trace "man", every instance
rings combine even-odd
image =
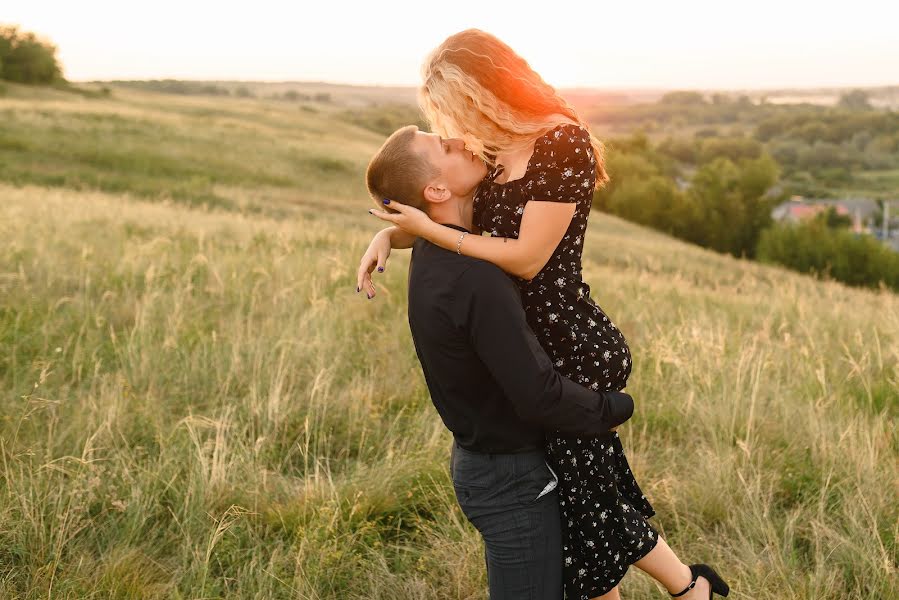
[[[414,243],[409,273],[408,317],[414,343],[435,408],[454,437],[451,472],[454,488],[462,510],[484,538],[491,599],[562,599],[561,527],[555,477],[543,458],[543,430],[551,429],[581,436],[597,435],[627,420],[633,412],[633,401],[625,392],[592,392],[559,375],[526,322],[517,286],[496,265],[440,248],[421,238]],[[426,210],[432,220],[463,232],[470,232],[472,194],[486,173],[485,165],[466,149],[460,140],[447,140],[410,126],[395,132],[370,162],[366,177],[370,194],[388,207],[391,199]]]

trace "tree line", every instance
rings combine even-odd
[[[899,115],[888,111],[873,111],[862,96],[851,92],[835,107],[805,107],[754,118],[756,128],[748,134],[734,130],[720,135],[719,130],[697,129],[690,135],[667,136],[654,144],[643,131],[607,140],[606,165],[612,180],[595,194],[594,207],[705,247],[737,256],[780,264],[801,272],[825,275],[849,284],[876,287],[881,283],[899,291],[899,255],[873,237],[849,232],[850,220],[830,212],[805,224],[787,225],[773,223],[771,209],[798,191],[793,182],[783,176],[800,170],[797,160],[809,160],[800,153],[795,157],[785,156],[778,145],[770,146],[768,141],[801,141],[814,151],[823,148],[820,144],[849,145],[859,150],[872,144],[889,155],[888,160],[897,161],[899,134]],[[635,107],[635,114],[668,114],[686,107],[694,111],[701,96],[688,91],[664,97],[660,103]],[[702,104],[711,110],[713,121],[728,111],[716,113],[716,105],[751,111],[742,100]],[[818,185],[835,163],[812,160],[813,176]],[[854,170],[858,164],[843,156],[837,167]]]
[[[768,193],[778,179],[779,167],[771,157],[758,149],[738,144],[712,144],[713,148],[698,151],[695,155],[698,164],[692,169],[682,169],[672,154],[672,144],[653,146],[644,134],[637,134],[608,142],[607,167],[612,181],[597,192],[594,204],[597,208],[665,232],[676,237],[722,252],[753,258],[761,231],[771,224],[771,210],[780,197]]]

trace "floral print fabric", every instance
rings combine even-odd
[[[592,390],[622,390],[632,369],[632,356],[622,333],[590,297],[590,288],[582,279],[581,256],[596,179],[595,159],[588,131],[576,125],[561,125],[538,139],[523,177],[503,184],[495,182],[503,167],[492,169],[474,197],[473,220],[480,229],[496,236],[517,239],[526,202],[533,200],[576,203],[575,213],[565,235],[540,273],[530,281],[517,278],[529,325],[561,374]],[[655,513],[636,482],[628,464],[617,431],[593,438],[581,438],[552,433],[547,435],[547,456],[559,479],[559,495],[562,520],[565,588],[567,600],[586,600],[607,593],[622,579],[629,565],[646,555],[655,545],[659,536],[646,520]]]

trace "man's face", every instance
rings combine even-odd
[[[431,184],[446,187],[452,194],[458,197],[464,197],[471,194],[487,174],[487,167],[483,161],[465,148],[463,140],[457,139],[445,139],[436,134],[417,131],[412,142],[412,150],[421,153],[440,173]]]

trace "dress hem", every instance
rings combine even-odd
[[[631,565],[640,560],[650,553],[657,545],[659,540],[659,535],[657,533],[652,544],[648,545],[648,548],[641,554],[632,560],[610,586],[605,588],[597,587],[591,588],[586,596],[581,595],[577,600],[589,600],[608,593],[618,585],[623,579]],[[566,600],[575,600],[574,598],[568,598],[566,594]]]

